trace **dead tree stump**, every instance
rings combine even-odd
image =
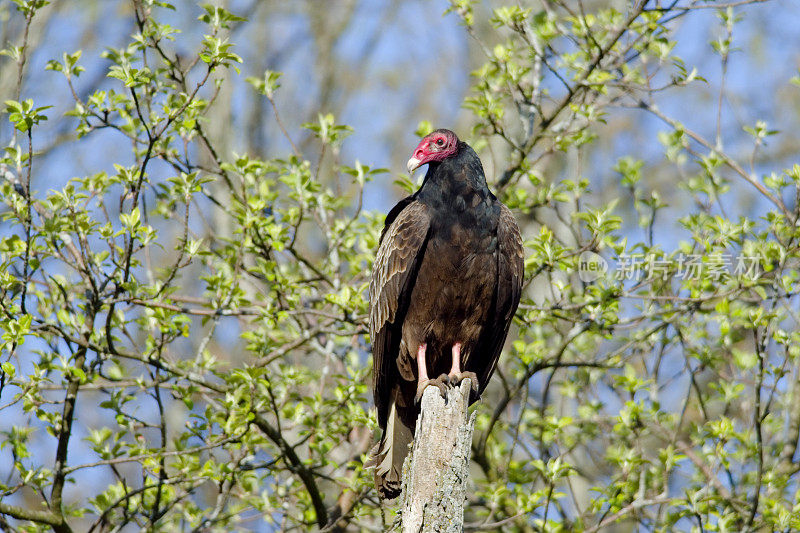
[[[417,421],[412,449],[404,463],[401,508],[402,533],[460,533],[463,528],[464,510],[467,494],[471,445],[475,419],[475,414],[468,418],[467,413],[471,384],[471,380],[465,379],[458,388],[448,389],[446,400],[436,386],[430,386],[424,392],[421,404],[421,412]]]

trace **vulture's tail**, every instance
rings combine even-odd
[[[402,467],[409,450],[409,445],[413,439],[413,433],[399,418],[396,408],[395,400],[392,399],[386,427],[379,443],[374,447],[368,464],[375,465],[375,485],[381,497],[385,499],[395,499],[401,492]]]

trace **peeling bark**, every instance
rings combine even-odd
[[[413,447],[404,464],[401,509],[402,533],[430,532],[445,533],[462,532],[463,518],[469,469],[471,444],[475,418],[474,412],[468,419],[467,412],[471,383],[470,379],[465,379],[458,388],[448,389],[446,400],[435,386],[428,387],[423,394],[420,413],[416,426]]]

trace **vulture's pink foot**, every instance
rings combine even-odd
[[[415,398],[415,403],[419,404],[421,402],[424,391],[428,386],[436,386],[439,390],[443,398],[446,398],[447,390],[447,386],[446,381],[448,376],[444,374],[435,379],[431,379],[419,380],[417,388],[417,392]]]
[[[454,344],[451,351],[452,359],[452,365],[449,374],[445,377],[449,385],[455,387],[459,385],[465,378],[470,378],[472,388],[476,393],[478,390],[478,382],[477,375],[473,372],[469,371],[461,372],[461,351],[462,345],[460,342]]]
[[[460,372],[452,373],[447,376],[448,382],[451,386],[456,387],[460,385],[463,380],[469,378],[471,382],[471,388],[476,392],[478,392],[478,380],[477,376],[474,372],[468,371]]]

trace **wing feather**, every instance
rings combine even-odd
[[[494,302],[477,349],[473,356],[475,360],[474,367],[479,380],[478,398],[486,387],[495,368],[521,297],[524,274],[524,256],[522,238],[518,225],[512,213],[506,206],[501,204],[501,208],[497,233],[498,241],[497,264],[497,275]]]
[[[383,429],[386,424],[393,384],[400,378],[396,363],[401,337],[402,323],[425,248],[430,226],[430,217],[426,206],[409,197],[399,203],[388,215],[373,268],[369,290],[370,306],[369,321],[373,355],[373,394],[378,413],[379,424]]]

